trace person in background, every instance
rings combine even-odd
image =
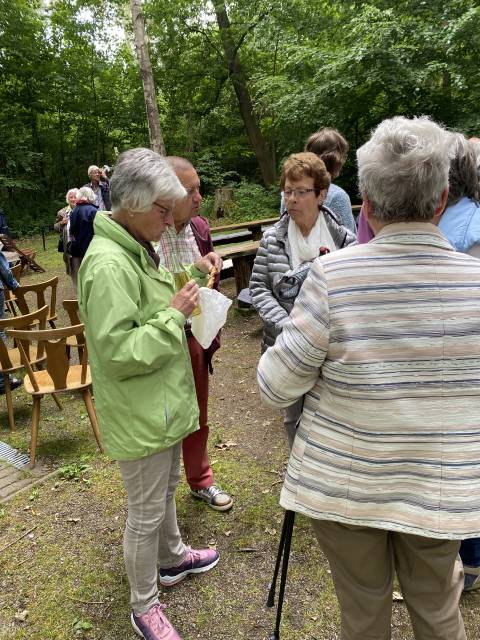
[[[262,351],[274,344],[288,318],[301,286],[314,260],[323,253],[329,253],[355,242],[355,236],[345,227],[339,224],[330,210],[323,205],[330,183],[330,176],[322,160],[314,153],[305,152],[291,155],[282,166],[281,185],[285,197],[286,211],[277,223],[265,231],[254,261],[250,283],[250,291],[253,305],[263,322]],[[300,398],[285,411],[284,424],[290,447],[292,446],[304,399]]]
[[[340,187],[332,182],[339,176],[347,157],[349,147],[348,143],[342,135],[335,129],[326,127],[320,129],[309,137],[305,144],[305,151],[315,153],[323,161],[330,176],[331,182],[324,201],[323,206],[331,210],[337,217],[337,221],[355,234],[356,226],[352,211],[351,202],[347,193]],[[282,190],[280,207],[281,215],[285,211],[286,205],[283,192]]]
[[[469,142],[473,147],[476,159],[477,176],[480,180],[480,138],[476,137],[472,137],[468,139]]]
[[[455,249],[460,252],[480,258],[480,182],[477,175],[476,158],[474,147],[462,134],[454,134],[452,140],[455,154],[452,160],[449,176],[449,191],[446,208],[439,222],[439,228]]]
[[[59,210],[56,217],[56,221],[53,229],[59,233],[58,251],[63,253],[63,258],[65,263],[66,273],[70,274],[69,256],[68,255],[67,248],[69,237],[69,233],[68,235],[70,213],[75,205],[78,197],[78,188],[70,188],[66,194],[66,199],[67,205]]]
[[[101,169],[95,165],[91,165],[88,169],[88,175],[90,182],[83,186],[91,188],[95,195],[95,203],[99,211],[105,210],[109,211],[111,208],[111,204],[109,180],[105,168]]]
[[[2,235],[11,236],[11,232],[7,222],[6,215],[3,210],[3,209],[0,208],[0,235]]]
[[[453,136],[452,145],[455,150],[455,155],[452,161],[449,174],[449,190],[447,206],[438,224],[439,228],[450,243],[458,251],[480,259],[480,183],[477,174],[475,150],[471,142],[467,140],[461,133]],[[469,591],[480,588],[480,537],[461,541],[460,554],[464,567],[464,591]]]
[[[5,309],[5,296],[4,289],[6,285],[10,290],[14,290],[19,287],[19,284],[13,275],[7,260],[0,250],[0,319],[4,319]],[[5,394],[6,379],[10,389],[13,390],[21,386],[22,382],[23,381],[12,376],[6,377],[0,374],[0,394]],[[0,332],[0,337],[6,344],[7,340],[4,331]]]
[[[215,483],[214,474],[209,462],[208,451],[208,438],[209,432],[208,419],[209,375],[213,355],[220,345],[219,335],[208,349],[203,349],[192,334],[189,321],[185,325],[185,329],[194,378],[198,404],[200,412],[199,430],[189,435],[183,440],[182,448],[185,473],[192,495],[203,501],[214,510],[221,511],[229,510],[233,504],[231,496]],[[186,198],[176,199],[172,212],[175,225],[167,228],[163,234],[157,247],[160,263],[174,274],[186,264],[190,264],[213,251],[213,245],[207,220],[198,215],[202,198],[200,192],[200,180],[194,167],[187,159],[174,156],[167,159],[187,193]],[[219,273],[214,286],[218,289]]]
[[[320,546],[328,559],[341,611],[341,638],[351,640],[391,638],[392,590],[396,573],[417,640],[467,640],[458,603],[464,583],[462,565],[458,555],[461,539],[480,535],[480,260],[455,252],[436,225],[447,201],[449,164],[452,155],[451,134],[427,118],[396,117],[380,123],[369,141],[357,151],[359,182],[365,217],[376,234],[373,240],[315,260],[282,333],[260,360],[257,377],[263,401],[275,407],[285,407],[305,395],[304,409],[291,454],[280,499],[282,506],[310,517]]]
[[[467,141],[462,134],[456,134],[457,137],[452,138],[452,143],[457,149],[456,156],[451,164],[450,189],[447,207],[439,222],[439,227],[456,250],[473,255],[480,258],[478,222],[479,180],[480,154],[480,138],[471,138]],[[361,209],[358,222],[357,242],[362,243],[368,242],[374,237],[374,233]]]
[[[139,148],[124,152],[119,157],[111,181],[112,213],[101,212],[94,217],[95,234],[78,273],[78,294],[81,317],[84,322],[99,423],[107,454],[117,460],[128,498],[128,514],[124,537],[124,558],[130,586],[132,611],[131,620],[135,632],[146,640],[179,640],[180,636],[166,617],[158,598],[157,578],[163,586],[172,586],[191,574],[203,573],[213,568],[219,561],[219,553],[213,549],[194,549],[185,545],[178,527],[174,494],[180,477],[181,440],[198,428],[198,410],[193,376],[184,329],[185,322],[197,304],[199,284],[206,285],[207,275],[212,268],[221,269],[221,261],[216,254],[210,253],[186,267],[192,279],[176,294],[173,276],[161,265],[151,243],[159,241],[166,228],[173,226],[172,209],[175,200],[186,197],[185,190],[164,158],[151,150]],[[182,610],[189,612],[187,601]]]
[[[77,274],[84,256],[93,237],[94,232],[93,227],[93,222],[98,209],[94,192],[88,187],[83,187],[78,190],[76,205],[70,213],[68,230],[69,238],[67,248],[69,257],[70,273],[74,285],[76,288],[77,280]]]

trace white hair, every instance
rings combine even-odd
[[[92,173],[96,171],[100,171],[100,169],[99,167],[95,165],[92,165],[88,167],[88,169],[87,174],[90,179]]]
[[[78,197],[78,193],[79,189],[77,188],[72,188],[68,190],[65,197],[67,203],[69,203],[69,201],[68,199],[70,194],[74,194],[77,199]]]
[[[110,188],[112,208],[112,212],[126,209],[134,213],[144,213],[150,210],[151,206],[158,199],[169,199],[176,200],[184,197],[188,194],[177,177],[174,171],[165,158],[147,148],[136,148],[124,152],[119,156],[110,182]]]
[[[92,204],[95,204],[96,200],[96,196],[94,192],[90,187],[86,186],[82,187],[78,190],[78,199],[82,199],[86,200]]]
[[[456,153],[451,143],[452,134],[425,116],[410,119],[398,116],[384,121],[375,129],[370,140],[357,150],[359,184],[361,193],[367,197],[372,205],[374,218],[384,222],[416,221],[426,221],[431,220],[440,202],[442,192],[448,187],[448,177],[451,157]]]

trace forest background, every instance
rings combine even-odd
[[[373,127],[387,116],[426,114],[467,135],[480,135],[480,3],[469,0],[374,0],[368,1],[324,0],[145,0],[143,5],[161,125],[167,153],[188,156],[198,168],[205,194],[203,212],[208,215],[216,187],[234,185],[234,204],[229,214],[232,219],[271,215],[278,207],[278,169],[287,154],[302,149],[306,136],[321,126],[336,126],[351,144],[348,162],[338,182],[358,202],[355,172],[355,149],[365,141]],[[133,39],[132,19],[129,0],[0,0],[0,206],[6,211],[11,228],[21,236],[49,228],[68,188],[86,183],[89,164],[114,165],[117,153],[134,146],[150,146],[142,85]],[[258,137],[254,142],[245,121],[249,111]]]

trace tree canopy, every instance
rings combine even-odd
[[[480,134],[478,61],[480,57],[480,3],[469,0],[438,1],[388,0],[351,1],[335,0],[234,0],[230,1],[178,0],[174,2],[144,0],[143,7],[161,125],[168,154],[188,155],[198,167],[207,192],[229,180],[244,185],[244,193],[258,194],[259,187],[245,183],[273,183],[283,157],[302,148],[306,137],[320,126],[336,126],[351,143],[349,160],[339,182],[356,197],[354,152],[380,120],[393,115],[427,115],[469,135]],[[11,226],[23,234],[51,222],[68,188],[87,183],[86,168],[91,164],[115,164],[116,153],[133,146],[149,146],[148,128],[128,0],[17,0],[0,0],[0,205],[6,210]]]

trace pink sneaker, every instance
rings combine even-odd
[[[180,565],[166,569],[160,568],[159,577],[160,584],[164,586],[171,586],[178,583],[190,574],[196,574],[205,572],[215,567],[219,560],[219,553],[214,549],[210,548],[198,550],[187,547],[187,553],[184,560]]]
[[[165,605],[158,603],[150,608],[146,613],[137,615],[133,611],[131,614],[131,622],[134,630],[139,636],[145,640],[182,640],[163,612]]]

